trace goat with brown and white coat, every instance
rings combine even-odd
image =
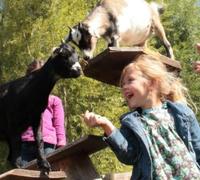
[[[108,42],[108,47],[113,46],[117,47],[122,46],[144,46],[146,41],[153,31],[161,40],[167,52],[167,56],[174,59],[173,51],[171,45],[167,39],[164,29],[160,21],[159,15],[162,8],[157,4],[153,2],[150,4],[143,0],[102,0],[90,13],[81,23],[79,23],[70,29],[69,35],[66,36],[65,40],[66,42],[71,41],[76,45],[82,50],[84,55],[84,59],[92,59],[94,51],[96,47],[97,40],[102,37]]]

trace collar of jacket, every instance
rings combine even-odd
[[[188,114],[193,113],[191,109],[189,108],[188,107],[186,104],[179,102],[172,102],[168,100],[167,101],[166,100],[167,106],[172,113],[173,117],[175,115],[188,116]],[[130,115],[130,114],[136,118],[141,116],[142,110],[141,108],[138,108],[134,110],[126,113],[124,114],[120,117],[120,121],[122,122],[124,118]]]
[[[183,117],[188,117],[188,115],[194,114],[192,110],[187,106],[187,104],[181,102],[177,102],[165,101],[167,102],[167,106],[171,112],[173,116],[177,116],[181,115]]]

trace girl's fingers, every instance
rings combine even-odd
[[[85,123],[89,126],[92,127],[99,126],[101,125],[104,120],[105,122],[105,117],[104,117],[100,115],[96,114],[93,112],[86,111],[83,118]]]
[[[92,112],[90,112],[87,110],[84,115],[84,121],[88,126],[93,127],[96,125],[96,115]]]

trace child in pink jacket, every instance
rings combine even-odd
[[[44,153],[47,154],[53,152],[56,148],[61,147],[66,145],[66,139],[64,123],[64,111],[61,99],[59,97],[52,95],[50,95],[48,100],[48,104],[46,109],[45,110],[42,115],[42,135],[44,143]],[[24,166],[30,161],[36,158],[36,154],[37,150],[35,145],[35,141],[32,129],[32,127],[29,127],[22,135],[21,137],[22,141],[22,148],[21,152],[22,164]],[[42,67],[44,63],[41,61],[33,61],[28,67],[27,73],[29,73],[36,70],[41,68]]]

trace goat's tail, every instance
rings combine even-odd
[[[163,14],[165,10],[164,6],[155,2],[150,2],[150,6],[153,11],[157,14],[159,15]]]

